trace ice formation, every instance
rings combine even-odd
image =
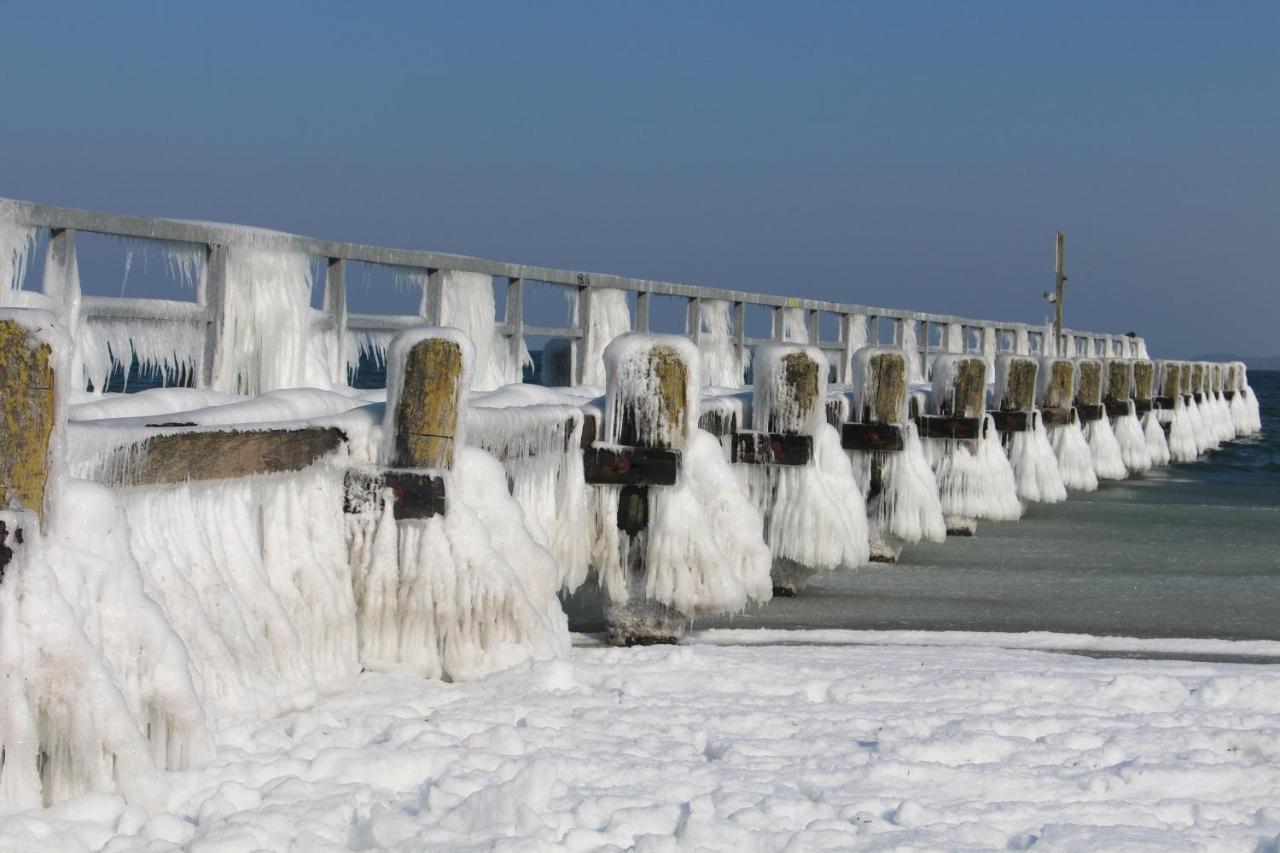
[[[587,303],[591,323],[582,346],[586,352],[583,363],[582,384],[594,386],[603,386],[605,379],[604,352],[614,338],[631,330],[631,317],[625,290],[592,288]]]
[[[440,300],[440,325],[460,329],[472,342],[475,358],[471,389],[476,390],[489,390],[508,384],[521,382],[524,364],[531,363],[527,349],[522,349],[518,358],[512,352],[510,340],[498,332],[495,319],[494,277],[478,273],[449,270],[439,274]]]
[[[227,248],[226,313],[214,358],[212,387],[250,395],[286,387],[332,387],[328,343],[322,329],[324,318],[322,313],[310,307],[313,279],[310,258],[304,253],[239,245]]]
[[[824,405],[827,395],[827,361],[818,347],[767,343],[757,348],[754,357],[754,390],[751,408],[753,429],[762,432],[795,432],[813,436],[813,459],[800,466],[742,465],[737,468],[765,519],[765,537],[773,555],[775,584],[797,589],[811,572],[861,566],[870,558],[866,504],[840,442],[840,435],[826,420]],[[816,393],[808,406],[789,380],[791,363],[816,364]]]
[[[1142,421],[1142,430],[1150,461],[1153,467],[1165,466],[1171,461],[1169,445],[1160,421],[1158,411],[1153,409],[1144,414]]]
[[[926,370],[922,364],[922,358],[917,337],[917,321],[910,319],[900,319],[898,323],[898,344],[906,356],[908,367],[908,381],[912,384],[924,382],[927,378]]]
[[[1238,436],[1247,436],[1255,434],[1261,430],[1261,421],[1259,404],[1256,395],[1248,382],[1246,365],[1241,362],[1231,363],[1238,369],[1239,385],[1231,402],[1232,421]]]
[[[810,333],[808,321],[808,310],[797,308],[784,308],[782,312],[783,316],[783,330],[782,341],[806,344],[810,343]]]
[[[705,385],[734,388],[742,387],[749,358],[748,352],[739,348],[735,338],[730,301],[701,299],[698,306],[701,329],[698,345],[702,366],[702,381]]]
[[[1092,491],[1097,489],[1098,481],[1091,449],[1078,420],[1074,419],[1069,424],[1053,427],[1050,431],[1050,438],[1063,482],[1069,490]]]
[[[1190,411],[1181,394],[1176,394],[1173,411],[1164,410],[1165,422],[1170,424],[1167,439],[1171,462],[1195,462],[1199,455],[1199,447]]]
[[[868,318],[864,315],[858,314],[852,314],[845,317],[844,339],[846,346],[846,351],[850,353],[850,359],[859,350],[867,346],[869,342]],[[846,376],[852,376],[851,365],[845,364]]]
[[[629,423],[658,445],[678,448],[682,451],[680,475],[675,486],[648,488],[648,527],[645,536],[634,541],[645,550],[643,576],[629,576],[629,542],[616,525],[621,486],[592,486],[597,518],[593,565],[608,599],[616,606],[642,599],[664,605],[687,616],[710,612],[735,612],[751,601],[767,600],[771,593],[769,549],[762,538],[763,518],[742,492],[720,445],[712,435],[697,428],[698,352],[686,337],[631,333],[616,337],[604,351],[608,379],[602,435],[605,444],[620,444]],[[686,414],[674,420],[660,413],[659,380],[650,353],[658,347],[671,353],[685,365],[683,395]]]
[[[974,441],[958,441],[946,439],[928,439],[925,443],[937,480],[942,511],[948,520],[982,519],[1011,522],[1020,518],[1024,508],[1018,496],[1018,484],[1010,461],[1001,447],[991,415],[984,415],[982,429],[983,437]]]
[[[533,538],[553,555],[557,566],[559,587],[570,593],[586,578],[590,557],[592,524],[580,445],[584,414],[577,406],[555,403],[536,405],[471,405],[466,414],[466,441],[492,453],[501,460],[511,487],[512,497],[521,505],[525,526]]]
[[[1010,433],[1008,451],[1016,482],[1018,497],[1026,501],[1054,503],[1067,499],[1067,490],[1046,429],[1038,413],[1032,413],[1030,430]]]
[[[1115,419],[1113,426],[1114,435],[1125,467],[1131,473],[1139,473],[1149,470],[1153,463],[1153,454],[1142,425],[1137,418],[1133,400],[1128,400],[1128,411]]]
[[[1099,480],[1117,480],[1124,479],[1128,473],[1122,452],[1110,422],[1104,412],[1101,417],[1086,424],[1084,432],[1093,462],[1094,471]]]
[[[20,307],[28,304],[21,298],[27,294],[21,293],[31,254],[34,250],[37,242],[37,229],[13,223],[0,216],[0,307]]]

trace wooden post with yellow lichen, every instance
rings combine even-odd
[[[44,518],[50,470],[49,451],[56,415],[55,373],[51,346],[37,340],[18,322],[0,318],[0,489],[4,494],[0,506],[0,582],[15,552],[24,544],[24,525],[33,518],[38,522]]]
[[[424,339],[413,346],[405,360],[402,384],[395,413],[395,454],[391,465],[398,468],[418,468],[451,469],[453,464],[461,395],[461,377],[463,366],[463,356],[459,342],[446,337]]]

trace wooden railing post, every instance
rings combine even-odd
[[[217,373],[220,367],[220,352],[223,329],[226,319],[228,262],[226,245],[214,244],[208,247],[206,271],[199,300],[206,310],[206,324],[205,345],[201,368],[202,388],[212,388],[217,380]],[[236,391],[235,387],[221,390]]]
[[[504,310],[504,317],[506,324],[511,328],[510,349],[512,362],[516,367],[517,373],[522,373],[521,360],[524,347],[524,335],[523,302],[524,280],[520,278],[513,278],[509,280]]]
[[[0,319],[0,477],[0,488],[4,491],[0,509],[29,511],[43,520],[49,473],[49,447],[56,417],[56,379],[51,346],[36,339],[16,320]]]
[[[393,467],[411,468],[452,469],[462,389],[461,380],[463,361],[461,346],[448,336],[421,340],[413,346],[405,360],[402,384],[394,416],[395,453],[391,463]]]
[[[331,358],[331,379],[340,386],[346,384],[347,380],[344,353],[346,342],[347,310],[346,285],[346,260],[339,258],[329,258],[327,263],[324,290],[324,300],[325,310],[333,320],[333,344]]]

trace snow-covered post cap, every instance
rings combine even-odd
[[[931,406],[935,414],[952,417],[967,418],[982,418],[985,413],[987,363],[981,356],[947,354],[937,355],[934,361]]]
[[[754,429],[767,433],[815,434],[826,421],[825,406],[828,364],[825,356],[818,347],[791,343],[771,343],[758,346],[753,357],[753,386],[752,419]]]
[[[695,344],[684,336],[626,333],[613,339],[605,349],[604,356],[606,371],[606,401],[603,431],[606,442],[626,446],[678,449],[684,447],[697,425],[697,389],[699,385],[699,357]]]
[[[390,346],[387,359],[388,397],[384,422],[383,456],[385,464],[397,468],[451,469],[456,445],[461,440],[459,415],[464,402],[465,389],[469,387],[474,359],[472,345],[467,336],[457,329],[442,327],[416,327],[399,333]]]
[[[1031,357],[1006,352],[996,356],[995,373],[994,402],[996,410],[1003,412],[1031,412],[1035,405],[1039,367],[1037,360]]]
[[[43,519],[51,468],[51,452],[58,416],[58,367],[65,357],[66,339],[54,317],[46,312],[23,309],[0,310],[0,419],[0,487],[3,491],[2,510],[28,510]]]
[[[898,424],[907,420],[907,365],[902,350],[892,347],[863,347],[856,351],[852,358],[850,383],[853,387],[861,423]]]

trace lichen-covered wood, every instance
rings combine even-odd
[[[1167,361],[1160,364],[1160,390],[1161,396],[1168,398],[1176,397],[1182,395],[1182,364],[1178,362],[1171,362]]]
[[[1194,372],[1192,364],[1188,362],[1181,362],[1179,370],[1180,380],[1180,393],[1184,396],[1188,396],[1194,393],[1197,389],[1195,382]]]
[[[1140,402],[1152,400],[1154,394],[1154,363],[1146,360],[1140,360],[1133,363],[1133,398]]]
[[[819,372],[821,367],[816,361],[803,352],[792,352],[783,357],[783,372],[786,395],[777,401],[778,406],[767,414],[768,432],[785,433],[799,432],[818,403]]]
[[[1191,364],[1191,393],[1201,393],[1207,390],[1206,372],[1204,364],[1197,362]]]
[[[49,472],[48,449],[55,418],[55,379],[49,346],[32,339],[24,328],[16,322],[5,320],[0,322],[0,412],[4,416],[0,429],[0,483],[3,489],[3,506],[10,509],[23,508],[42,515]]]
[[[867,362],[867,391],[868,397],[863,406],[863,421],[869,423],[894,424],[900,421],[907,392],[907,367],[905,358],[900,352],[871,354]]]
[[[983,358],[965,358],[957,361],[950,391],[938,403],[938,413],[942,415],[966,418],[981,418],[985,412],[987,364]]]
[[[688,368],[675,348],[659,344],[649,350],[649,370],[658,393],[656,422],[651,422],[639,412],[627,406],[622,410],[619,434],[620,443],[627,446],[670,448],[679,446],[686,431],[686,424],[691,408],[688,396]]]
[[[1120,359],[1110,359],[1107,363],[1107,385],[1104,401],[1119,401],[1129,399],[1132,391],[1133,366],[1130,362]]]
[[[181,432],[158,435],[117,451],[113,462],[103,467],[103,479],[110,485],[135,486],[170,484],[183,482],[241,478],[260,474],[296,471],[307,467],[340,447],[347,437],[340,429],[329,427],[309,427],[292,430],[228,430]]]
[[[1092,359],[1082,359],[1077,362],[1077,375],[1076,390],[1074,402],[1078,406],[1100,406],[1102,398],[1102,367],[1099,361]]]
[[[1007,412],[1029,412],[1034,408],[1038,368],[1037,362],[1033,358],[1016,357],[1008,360],[1005,386],[999,404],[999,410]]]
[[[1217,363],[1209,365],[1209,372],[1210,390],[1215,391],[1221,391],[1225,390],[1224,381],[1225,374],[1224,365]]]
[[[405,360],[404,381],[395,415],[396,451],[395,468],[452,468],[461,392],[462,351],[458,343],[447,338],[428,338],[414,345]]]
[[[1226,366],[1225,390],[1233,392],[1241,390],[1242,384],[1242,376],[1239,364],[1231,363]]]
[[[1055,359],[1049,365],[1049,373],[1040,404],[1042,409],[1067,409],[1072,406],[1074,393],[1075,369],[1074,363],[1066,359]]]

